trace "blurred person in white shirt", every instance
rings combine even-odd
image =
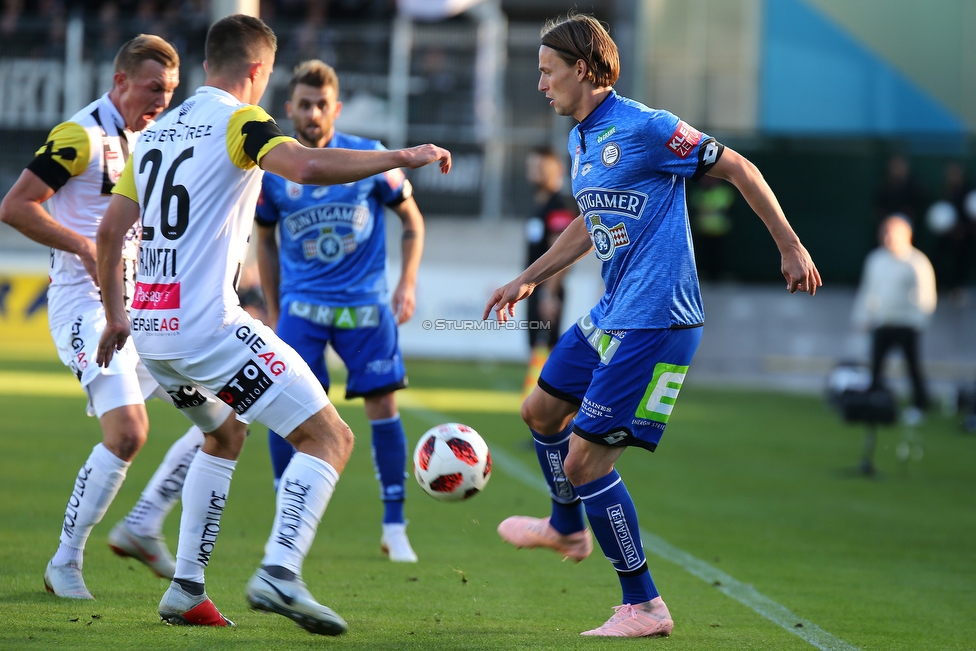
[[[912,383],[913,409],[907,415],[916,419],[927,409],[929,401],[920,361],[919,335],[928,324],[935,309],[937,300],[935,276],[933,267],[926,255],[912,245],[912,225],[906,216],[896,213],[884,218],[879,229],[880,246],[869,253],[865,261],[860,285],[855,300],[853,318],[855,326],[872,332],[872,389],[884,387],[884,364],[887,354],[894,348],[900,348],[904,354]]]

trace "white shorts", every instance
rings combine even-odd
[[[89,396],[88,415],[100,418],[110,410],[127,405],[141,404],[155,393],[159,386],[140,361],[131,339],[127,341],[123,349],[115,353],[108,367],[103,368],[94,363],[97,347],[106,323],[103,307],[98,306],[80,314],[72,321],[52,329],[51,333],[60,359],[74,373]]]
[[[285,437],[299,425],[330,403],[326,393],[304,360],[266,325],[242,311],[236,322],[227,326],[214,336],[213,343],[207,350],[184,358],[168,360],[145,359],[144,363],[163,389],[171,396],[176,407],[205,432],[212,432],[233,413],[244,423],[260,422]]]

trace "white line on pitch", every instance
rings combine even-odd
[[[787,608],[760,593],[751,586],[741,582],[704,561],[695,557],[642,528],[640,531],[644,549],[681,567],[691,574],[714,586],[725,594],[746,606],[790,633],[799,637],[821,651],[859,651],[856,647],[822,629],[815,624],[794,614]],[[496,463],[495,468],[548,495],[549,487],[539,472],[533,472],[517,459],[498,447],[492,447],[491,452]],[[400,407],[430,422],[431,426],[450,421],[451,417],[442,413],[422,408]]]

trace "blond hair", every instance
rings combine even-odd
[[[180,64],[179,55],[171,44],[157,35],[145,34],[140,34],[122,45],[114,60],[114,72],[122,72],[128,75],[135,75],[143,62],[149,60],[159,62],[166,70],[178,69]]]

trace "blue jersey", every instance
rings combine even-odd
[[[656,329],[702,325],[704,315],[695,264],[685,193],[685,178],[701,178],[718,160],[725,148],[667,111],[652,109],[613,92],[569,134],[569,152],[573,161],[571,172],[574,196],[585,219],[597,256],[602,262],[602,274],[607,291],[590,313],[594,324],[601,329]]]
[[[292,301],[339,307],[387,303],[389,298],[385,275],[386,260],[384,206],[398,204],[410,195],[409,184],[401,170],[396,169],[352,183],[327,186],[300,185],[270,173],[265,173],[255,218],[261,226],[279,225],[281,271],[280,302],[282,313]],[[384,149],[380,142],[336,132],[327,146],[360,150]]]

